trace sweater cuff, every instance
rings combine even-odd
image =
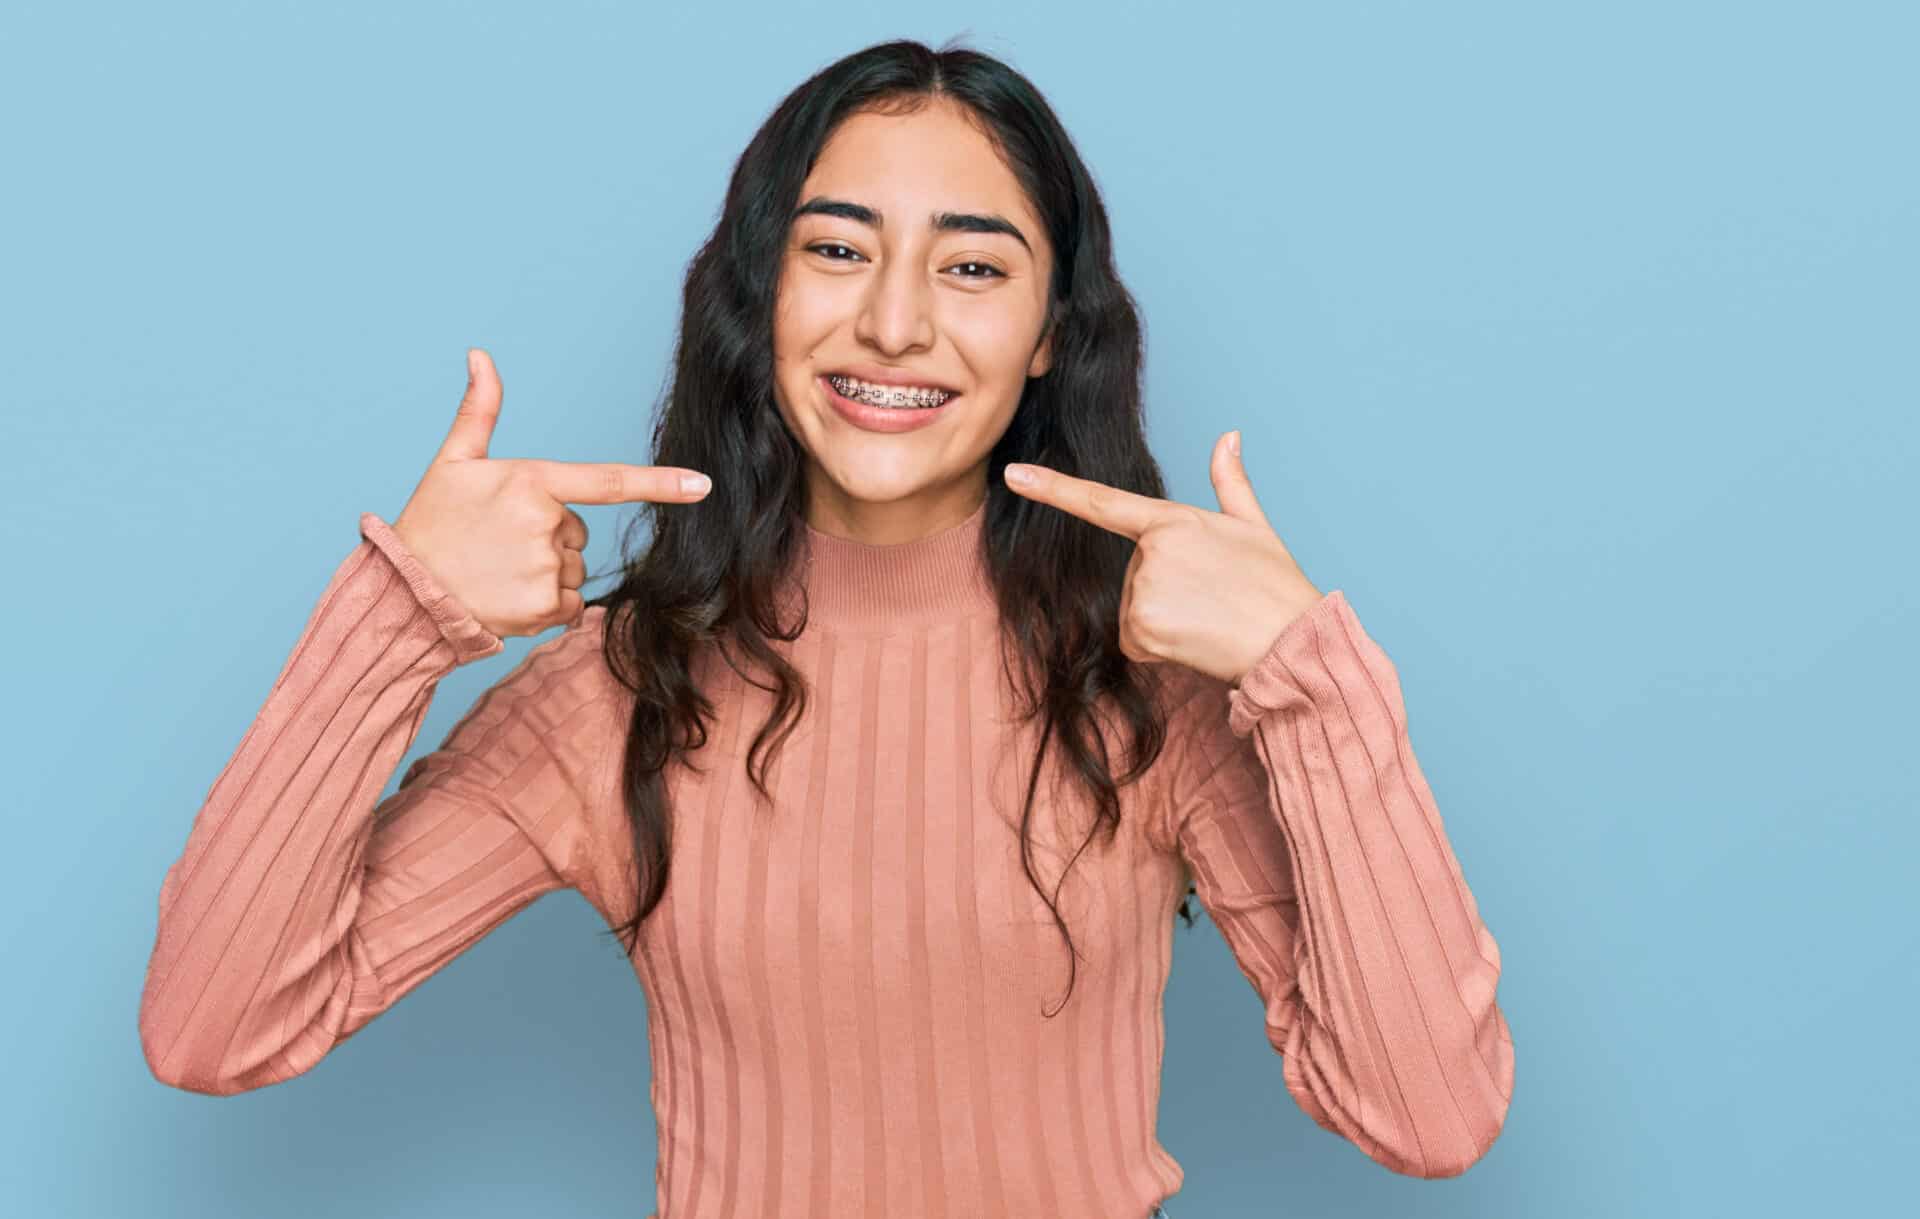
[[[1310,663],[1318,664],[1319,640],[1326,635],[1341,636],[1343,626],[1359,633],[1359,625],[1342,591],[1336,588],[1323,595],[1313,606],[1286,626],[1276,637],[1265,654],[1238,682],[1229,687],[1229,726],[1235,735],[1246,738],[1264,715],[1288,703],[1308,703],[1311,699],[1290,673]]]
[[[454,652],[456,665],[488,656],[503,650],[504,641],[479,622],[457,597],[446,589],[404,544],[388,523],[373,512],[363,512],[358,519],[361,536],[383,554],[394,566]]]

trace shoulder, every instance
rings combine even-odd
[[[604,660],[605,607],[589,607],[580,622],[533,646],[468,708],[449,736],[449,748],[474,751],[509,762],[535,754],[549,755],[584,789],[600,785],[598,773],[623,735],[630,696],[615,678]]]
[[[1232,687],[1227,683],[1174,662],[1151,662],[1140,666],[1157,686],[1167,726],[1164,744],[1143,782],[1148,832],[1155,847],[1174,851],[1180,821],[1199,793],[1229,764],[1243,756],[1246,742],[1233,733],[1229,720]]]
[[[1222,735],[1230,735],[1228,720],[1233,688],[1226,682],[1173,662],[1155,662],[1147,666],[1161,685],[1168,724],[1167,752],[1170,761],[1181,763],[1189,761],[1195,752],[1218,752],[1223,746]]]
[[[490,790],[567,879],[601,910],[609,879],[604,870],[610,846],[619,846],[621,773],[632,697],[617,681],[603,659],[605,608],[589,607],[579,623],[535,644],[476,700],[453,727],[441,749],[415,763],[418,778],[447,783],[453,775]]]
[[[523,705],[524,714],[537,721],[559,727],[593,705],[617,699],[624,691],[605,662],[606,607],[588,607],[578,624],[565,627],[559,634],[535,644],[487,693]]]

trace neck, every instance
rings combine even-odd
[[[995,598],[985,565],[984,542],[987,501],[985,497],[962,521],[913,540],[888,544],[855,541],[806,524],[798,563],[807,600],[809,627],[867,630],[917,622],[959,618],[994,606]]]

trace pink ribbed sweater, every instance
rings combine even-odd
[[[647,1000],[660,1217],[1138,1219],[1182,1185],[1182,1169],[1156,1139],[1166,982],[1177,906],[1190,880],[1254,989],[1287,1091],[1314,1120],[1397,1173],[1452,1176],[1482,1156],[1503,1125],[1515,1071],[1509,1030],[1495,997],[1500,962],[1412,752],[1396,671],[1337,589],[1281,631],[1257,666],[1234,687],[1177,666],[1168,747],[1144,779],[1124,789],[1121,833],[1080,853],[1058,898],[1082,956],[1070,1003],[1051,1020],[1068,976],[1063,942],[1021,866],[1016,825],[1037,726],[1012,726],[991,591],[979,560],[985,501],[965,523],[905,545],[870,546],[807,529],[809,628],[783,651],[806,673],[813,699],[772,773],[773,809],[755,806],[741,763],[771,700],[709,654],[695,668],[719,715],[695,771],[678,758],[668,774],[676,830],[668,895],[645,923],[633,964]],[[635,881],[618,773],[630,699],[601,661],[602,608],[528,651],[380,801],[444,674],[503,648],[369,512],[254,721],[214,784],[163,884],[139,1027],[152,1072],[170,1086],[224,1096],[300,1075],[503,920],[549,891],[574,887],[612,924],[627,918]],[[1087,824],[1077,788],[1042,785],[1034,807],[1035,867],[1051,887]]]

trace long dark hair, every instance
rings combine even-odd
[[[1020,821],[1023,866],[1066,940],[1071,995],[1075,954],[1071,933],[1033,871],[1030,829],[1035,789],[1053,736],[1094,803],[1095,820],[1080,848],[1103,830],[1109,843],[1120,823],[1118,787],[1137,780],[1160,753],[1168,724],[1159,684],[1118,650],[1119,596],[1132,542],[1006,490],[1000,475],[1007,462],[1032,462],[1150,496],[1164,496],[1162,478],[1144,437],[1140,382],[1143,335],[1134,302],[1115,271],[1107,215],[1090,174],[1048,103],[1025,77],[993,57],[971,49],[900,40],[874,45],[834,62],[792,90],[757,131],[732,170],[719,222],[688,267],[672,379],[652,436],[652,464],[711,471],[715,486],[696,506],[645,504],[634,519],[651,522],[651,544],[636,557],[627,532],[620,586],[587,604],[607,607],[603,652],[611,673],[634,694],[622,783],[638,870],[636,912],[613,930],[633,955],[641,922],[666,892],[672,831],[662,775],[675,751],[700,749],[715,709],[693,679],[697,649],[713,645],[738,673],[728,643],[773,675],[774,706],[748,752],[748,775],[762,799],[772,802],[765,780],[772,757],[805,710],[805,679],[767,641],[796,639],[805,624],[778,621],[779,579],[805,541],[805,455],[779,415],[773,395],[772,338],[774,298],[792,210],[803,182],[836,126],[856,111],[904,112],[941,97],[959,103],[981,124],[1043,220],[1054,252],[1047,324],[1054,337],[1049,370],[1028,381],[1009,427],[990,453],[983,542],[1000,618],[1003,657],[1015,652],[1023,719],[1046,715]],[[1129,729],[1131,766],[1115,780],[1094,708],[1109,699]],[[1185,894],[1178,914],[1193,925]]]

